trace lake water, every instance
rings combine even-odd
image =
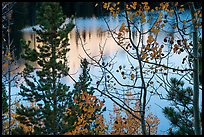
[[[129,79],[125,79],[127,80],[122,79],[120,74],[116,73],[116,69],[121,65],[125,68],[130,68],[129,59],[136,66],[138,65],[136,61],[132,58],[128,58],[127,53],[120,47],[115,43],[109,32],[107,32],[108,29],[106,24],[102,18],[93,17],[91,18],[76,18],[75,23],[78,28],[81,37],[77,36],[76,27],[73,29],[69,35],[70,41],[70,52],[68,53],[69,65],[70,69],[69,73],[72,74],[73,78],[77,79],[80,73],[80,57],[84,58],[85,57],[90,61],[87,57],[82,47],[81,42],[83,43],[87,51],[92,57],[96,56],[100,54],[100,47],[105,47],[103,52],[104,56],[104,62],[107,62],[115,56],[114,63],[115,63],[112,69],[113,73],[120,82],[124,84],[130,84],[134,82]],[[158,134],[163,134],[163,132],[167,130],[170,126],[169,122],[162,113],[161,107],[169,106],[169,102],[159,99],[158,95],[153,95],[149,103],[150,107],[150,111],[160,119],[160,123],[158,129]],[[168,61],[173,65],[187,67],[181,64],[182,58],[186,56],[186,53],[181,53],[183,54],[172,56]],[[30,27],[24,29],[24,40],[31,40],[31,44],[33,47],[35,46],[34,41],[34,36]],[[123,21],[118,18],[106,17],[109,22],[110,28],[114,28],[118,25],[118,29]],[[96,81],[96,77],[103,73],[101,73],[98,68],[91,66],[91,73],[93,80],[94,85]],[[108,111],[103,114],[109,121],[109,114],[108,116],[109,111],[112,111],[113,106],[110,100],[107,98],[105,103]],[[62,82],[68,84],[70,87],[74,82],[67,77],[62,79]],[[162,32],[159,34],[160,38],[158,38],[158,42],[162,42],[166,34]],[[14,91],[13,94],[17,93],[20,89],[15,87],[11,89]],[[168,51],[169,47],[167,45],[164,49],[164,51]],[[144,36],[144,41],[146,41],[148,34]],[[158,90],[164,95],[165,95],[165,91]],[[135,34],[134,38],[137,42],[137,34]],[[118,85],[116,85],[116,88],[122,88]],[[20,70],[23,70],[23,65],[20,68]],[[159,84],[154,80],[155,85]],[[144,29],[149,26],[144,26],[143,25]],[[172,74],[171,76],[179,77]],[[165,63],[168,60],[164,60]],[[148,94],[148,99],[150,96]],[[24,64],[20,63],[18,64]],[[141,83],[136,83],[139,84]]]

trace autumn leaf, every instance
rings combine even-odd
[[[152,43],[154,40],[153,36],[151,35],[149,35],[147,41],[147,43]]]
[[[143,3],[146,7],[148,4],[148,2],[142,2],[142,5]]]
[[[131,80],[134,80],[135,76],[134,74],[131,74]]]
[[[119,32],[123,32],[125,29],[125,23],[123,22],[119,30]]]
[[[144,6],[144,10],[148,12],[150,8],[149,6]]]
[[[146,22],[146,19],[142,19],[141,21],[140,19],[140,23],[142,23]]]
[[[149,54],[146,54],[142,55],[141,59],[144,60],[148,55]]]

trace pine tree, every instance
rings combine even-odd
[[[88,66],[88,61],[86,59],[82,59],[84,60],[81,60],[81,62],[80,66],[82,70],[82,73],[79,77],[79,82],[74,85],[74,89],[73,92],[76,93],[81,93],[81,91],[83,91],[93,95],[94,92],[93,89],[89,89],[88,87],[90,86],[92,80],[89,73],[90,69]]]
[[[6,89],[4,84],[2,82],[2,126],[3,124],[7,118],[6,113],[8,113],[8,105],[7,100],[8,102],[8,97],[6,93]],[[3,135],[5,132],[5,130],[3,126],[2,127],[2,131]]]
[[[74,85],[74,88],[72,92],[72,97],[69,101],[70,104],[68,110],[68,114],[66,118],[67,119],[68,119],[69,123],[68,125],[72,126],[70,131],[65,134],[90,134],[94,135],[99,134],[103,134],[105,130],[105,127],[102,114],[106,109],[104,106],[104,102],[97,98],[93,95],[95,91],[93,89],[91,86],[91,81],[92,81],[91,77],[89,73],[90,69],[88,66],[89,62],[85,59],[81,60],[81,65],[82,72],[79,77],[79,81]]]
[[[62,25],[66,18],[63,14],[62,9],[58,3],[52,2],[44,2],[37,13],[37,24],[39,24],[41,28],[40,30],[32,29],[36,31],[38,44],[37,49],[33,49],[29,47],[30,43],[22,42],[24,49],[24,54],[22,54],[22,58],[26,60],[25,67],[23,73],[24,79],[26,84],[20,86],[20,94],[23,98],[23,99],[32,105],[27,107],[22,104],[20,108],[17,109],[17,113],[18,115],[17,120],[19,120],[21,124],[23,124],[29,127],[30,131],[28,134],[45,134],[52,135],[62,134],[66,125],[66,121],[62,120],[67,107],[68,107],[68,101],[70,97],[69,88],[67,85],[60,83],[61,78],[67,76],[69,69],[67,63],[67,54],[69,50],[69,43],[68,34],[74,26],[72,19],[70,23]]]
[[[8,104],[7,101],[8,101],[8,97],[6,93],[6,88],[5,88],[5,85],[2,83],[2,114],[5,114],[6,112],[8,112]],[[2,117],[2,118],[4,118]],[[2,119],[2,120],[4,120]]]
[[[170,121],[173,127],[169,129],[169,134],[174,135],[194,135],[193,122],[193,91],[191,87],[184,88],[184,82],[179,80],[175,78],[172,78],[170,79],[171,87],[166,98],[172,102],[172,106],[170,107],[166,107],[162,110],[165,115]]]

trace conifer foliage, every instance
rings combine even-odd
[[[31,128],[28,134],[53,134],[55,135],[63,133],[66,126],[66,121],[62,120],[67,107],[69,106],[68,102],[70,95],[69,90],[69,86],[64,84],[60,83],[60,79],[68,75],[67,56],[68,50],[69,52],[68,34],[74,27],[73,21],[71,21],[67,24],[62,25],[64,22],[66,17],[62,14],[62,9],[58,3],[53,2],[47,3],[47,2],[42,4],[37,14],[37,24],[39,24],[41,29],[40,30],[32,29],[36,31],[38,44],[37,49],[33,49],[29,47],[30,43],[23,42],[24,49],[24,53],[21,57],[26,60],[25,67],[23,73],[25,84],[21,85],[20,95],[22,96],[24,100],[28,102],[34,104],[31,106],[27,106],[23,104],[17,110],[17,119],[23,124]],[[36,72],[37,77],[33,76]]]
[[[172,102],[172,106],[170,107],[165,107],[163,110],[163,112],[167,118],[168,118],[172,125],[172,128],[169,128],[169,134],[174,135],[193,135],[195,134],[193,128],[193,91],[191,87],[184,88],[184,82],[179,80],[175,78],[171,78],[171,87],[167,95],[167,99],[171,101]]]
[[[82,72],[80,76],[79,75],[79,80],[74,86],[74,88],[72,92],[72,97],[69,101],[70,106],[67,110],[67,116],[66,114],[67,119],[69,119],[68,125],[71,126],[68,131],[64,134],[70,135],[83,134],[96,135],[100,134],[104,134],[106,129],[104,118],[102,114],[106,109],[106,107],[104,107],[104,101],[102,101],[94,95],[95,92],[93,87],[91,87],[91,81],[92,81],[91,77],[89,73],[90,69],[88,66],[89,62],[85,59],[84,59],[82,60],[81,61],[81,66]]]
[[[2,82],[2,122],[3,124],[6,119],[6,114],[8,111],[8,102],[7,104],[8,97],[6,92],[7,92],[4,84]]]

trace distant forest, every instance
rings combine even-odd
[[[22,52],[21,51],[20,42],[19,40],[22,38],[20,30],[26,27],[27,26],[31,26],[35,25],[36,12],[42,3],[43,2],[17,2],[13,9],[12,21],[13,25],[11,27],[12,31],[11,32],[11,38],[15,41],[13,41],[16,48],[16,56],[19,57],[18,53]],[[60,2],[60,4],[62,7],[64,13],[67,17],[71,17],[73,15],[76,17],[91,17],[95,16],[98,17],[109,13],[104,13],[102,14],[100,7],[101,6],[96,6],[97,2]],[[149,5],[150,7],[159,5],[160,2],[150,2]],[[201,4],[197,3],[196,2],[195,6],[201,6]],[[123,9],[123,6],[120,8]],[[180,2],[181,4],[183,3],[181,2]]]

